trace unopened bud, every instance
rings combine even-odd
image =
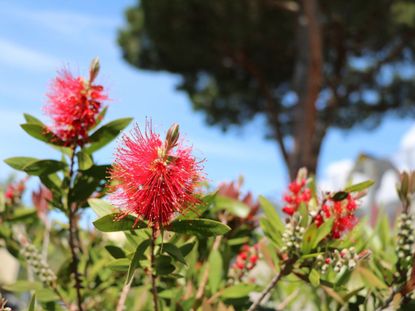
[[[169,149],[175,147],[179,138],[179,126],[177,123],[173,123],[175,124],[172,124],[167,133],[166,138],[166,148]]]
[[[97,57],[95,57],[91,62],[89,74],[89,82],[92,83],[95,79],[97,76],[99,72],[100,68],[99,58]]]

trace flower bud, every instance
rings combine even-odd
[[[89,74],[89,83],[92,83],[95,79],[97,76],[99,72],[100,68],[99,58],[97,57],[95,57],[91,62]]]
[[[167,133],[166,138],[166,149],[170,149],[176,146],[179,138],[179,126],[177,123],[173,123],[175,124],[172,124]]]

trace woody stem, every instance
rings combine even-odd
[[[150,240],[151,258],[150,256],[151,269],[150,273],[151,273],[152,296],[153,296],[154,311],[158,311],[159,310],[158,305],[158,295],[156,283],[156,279],[157,277],[155,273],[155,247],[156,233],[156,229],[153,225],[152,230],[152,236]]]

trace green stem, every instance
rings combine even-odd
[[[79,262],[78,253],[80,249],[77,240],[77,229],[78,231],[76,220],[77,206],[75,203],[69,204],[72,187],[74,172],[75,157],[76,151],[76,146],[72,148],[72,152],[70,160],[69,181],[69,186],[67,198],[67,206],[69,225],[69,244],[72,258],[71,269],[71,273],[73,274],[75,282],[75,287],[77,299],[77,303],[78,311],[83,311],[82,302],[83,301],[81,292],[82,284],[81,278],[78,269]]]
[[[155,250],[156,230],[154,226],[152,228],[152,237],[150,241],[151,257],[150,256],[151,268],[151,278],[152,292],[154,308],[154,311],[158,311],[159,310],[158,305],[158,295],[156,283],[155,264]]]

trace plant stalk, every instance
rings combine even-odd
[[[262,292],[259,298],[254,302],[253,303],[248,310],[249,311],[254,311],[260,304],[263,300],[271,291],[277,284],[281,279],[284,276],[290,273],[292,269],[293,262],[286,262],[282,267],[280,272],[276,274],[269,284]]]
[[[75,287],[77,298],[77,303],[78,311],[83,311],[82,302],[83,300],[81,291],[82,283],[78,269],[79,260],[78,256],[79,246],[77,240],[77,229],[78,231],[76,220],[77,206],[75,203],[69,204],[70,195],[72,188],[72,181],[74,174],[75,154],[76,150],[76,146],[72,148],[72,152],[70,160],[69,181],[69,185],[67,201],[68,214],[69,226],[69,244],[72,258],[71,269],[71,273],[73,274],[75,282]]]
[[[156,283],[156,279],[157,277],[155,273],[155,247],[156,233],[156,229],[153,225],[152,230],[152,237],[150,240],[151,258],[150,256],[151,268],[151,272],[150,270],[151,275],[152,295],[153,297],[154,311],[159,311],[158,304],[158,295]]]

